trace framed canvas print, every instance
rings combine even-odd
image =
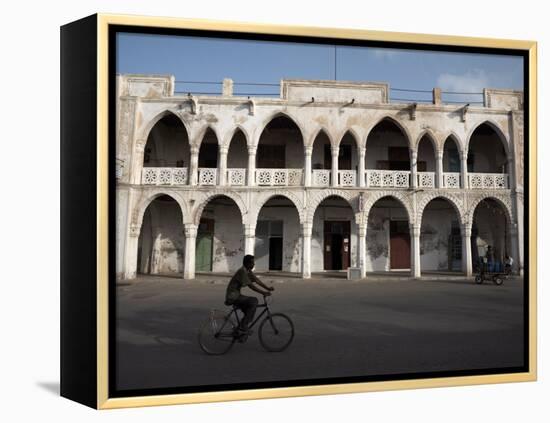
[[[61,302],[61,395],[95,409],[536,380],[536,42],[322,28],[294,27],[99,14],[61,27],[61,190],[62,249]]]

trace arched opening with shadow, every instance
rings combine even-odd
[[[479,269],[480,259],[487,256],[488,246],[493,251],[489,253],[494,263],[499,263],[500,267],[508,255],[515,258],[517,264],[517,258],[512,250],[509,216],[504,206],[498,201],[492,198],[486,198],[477,205],[473,214],[473,220],[471,237],[472,243],[472,262],[474,270]]]
[[[403,270],[401,271],[409,270],[411,266],[411,244],[408,212],[404,205],[394,197],[388,196],[378,199],[370,209],[368,214],[366,242],[367,250],[365,268],[367,272],[382,272]]]
[[[185,239],[182,212],[179,204],[171,197],[167,195],[160,195],[150,202],[145,211],[138,241],[138,247],[137,272],[146,275],[179,275],[183,273],[184,267]]]
[[[248,153],[246,136],[244,134],[240,129],[237,129],[234,134],[230,142],[228,151],[227,162],[227,170],[228,174],[227,181],[228,185],[246,185],[246,172],[248,165]]]
[[[339,271],[346,271],[350,266],[357,267],[357,230],[353,210],[349,202],[341,197],[335,195],[325,198],[317,207],[313,216],[311,251],[311,272],[319,272],[324,271],[333,274],[337,277],[346,277],[346,273]]]
[[[323,129],[317,135],[314,140],[312,148],[312,186],[330,186],[330,179],[331,175],[330,171],[332,167],[331,154],[331,142],[327,134]]]
[[[254,252],[256,266],[255,269],[260,272],[270,271],[301,272],[301,235],[299,214],[295,204],[285,196],[277,195],[265,202],[259,212],[256,224],[256,228]]]
[[[202,211],[197,229],[197,233],[195,257],[195,272],[233,273],[241,266],[244,253],[244,241],[241,211],[233,199],[223,194],[209,199]]]
[[[509,165],[505,147],[505,141],[501,133],[496,131],[494,127],[488,123],[483,123],[475,129],[470,138],[468,146],[468,186],[474,189],[509,188],[509,183],[507,174]]]
[[[366,182],[368,187],[385,187],[408,188],[410,185],[410,142],[403,130],[392,119],[386,118],[377,124],[370,132],[367,138],[365,156],[365,167],[367,171],[367,175]]]
[[[435,187],[436,185],[435,181],[436,177],[435,173],[436,169],[435,142],[431,136],[427,134],[422,136],[419,142],[417,150],[417,157],[418,187]]]
[[[198,158],[198,179],[199,185],[215,185],[217,182],[218,152],[218,140],[214,131],[210,128],[208,128],[205,133],[201,142]]]
[[[279,115],[271,120],[263,130],[259,140],[256,156],[256,185],[302,185],[304,162],[304,146],[302,133],[294,121],[284,115]]]
[[[424,209],[422,214],[420,240],[420,260],[422,272],[461,272],[463,268],[462,265],[462,235],[459,216],[455,206],[447,199],[442,197],[438,197],[431,200]]]
[[[149,133],[145,147],[143,161],[143,167],[176,167],[181,168],[189,166],[190,154],[189,140],[187,132],[184,125],[178,117],[171,113],[167,113],[164,117],[159,120],[153,127]]]

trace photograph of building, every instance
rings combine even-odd
[[[512,256],[514,273],[523,274],[523,95],[522,91],[484,88],[481,104],[451,104],[442,101],[442,89],[432,88],[430,102],[389,102],[390,84],[333,80],[282,79],[278,97],[235,95],[233,80],[224,78],[218,95],[175,92],[176,83],[174,75],[120,74],[117,79],[116,207],[117,211],[117,278],[129,280],[140,274],[174,275],[192,280],[198,272],[231,273],[240,267],[244,253],[256,255],[256,271],[287,272],[308,280],[316,272],[345,277],[348,268],[357,269],[361,278],[368,278],[370,273],[404,271],[416,279],[436,271],[471,275],[490,244],[498,262]]]
[[[281,381],[332,381],[344,377],[383,378],[414,374],[448,375],[452,372],[519,372],[525,364],[524,205],[524,129],[523,58],[515,56],[184,36],[122,33],[117,36],[115,111],[115,262],[116,380],[117,391],[214,385],[237,388],[249,383]],[[255,334],[220,358],[206,354],[197,341],[197,331],[214,315],[231,311],[224,302],[229,279],[242,267],[245,254],[255,256],[254,274],[272,291],[273,308],[291,318],[295,330],[292,344],[282,352],[267,353]],[[484,258],[495,268],[512,259],[512,273],[503,285],[473,283]],[[241,295],[264,300],[259,293],[244,287]]]

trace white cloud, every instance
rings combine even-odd
[[[489,84],[489,78],[485,71],[480,69],[474,69],[464,74],[459,75],[448,73],[444,73],[439,76],[437,80],[438,87],[445,91],[464,92],[482,92],[483,88],[487,88]]]
[[[376,49],[372,49],[372,54],[377,58],[383,60],[392,60],[398,56],[399,52],[398,50],[391,49],[387,49],[377,48]]]

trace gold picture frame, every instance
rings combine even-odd
[[[76,364],[63,365],[63,359],[77,353],[73,345],[79,341],[73,331],[66,329],[65,346],[62,350],[62,395],[98,409],[194,403],[331,394],[515,382],[534,381],[537,377],[537,320],[537,273],[536,250],[537,204],[537,42],[512,40],[348,29],[289,26],[173,18],[98,14],[93,16],[89,27],[96,30],[88,34],[92,39],[95,35],[96,88],[96,145],[92,148],[96,155],[96,171],[92,178],[96,181],[95,200],[95,262],[89,265],[95,269],[95,310],[86,318],[88,325],[95,320],[96,352],[82,366],[95,366],[95,385],[90,381],[82,381],[85,387],[77,385]],[[109,81],[113,81],[110,73],[109,30],[110,26],[133,26],[146,28],[183,29],[283,36],[329,38],[333,39],[403,43],[423,45],[452,46],[498,49],[511,49],[525,52],[528,62],[528,102],[525,106],[529,112],[525,122],[528,129],[528,158],[528,205],[529,215],[524,217],[528,227],[528,259],[524,265],[529,269],[528,290],[528,371],[516,373],[477,375],[306,386],[280,387],[161,395],[118,397],[109,397],[109,310],[110,294],[109,241],[111,234],[109,211],[110,193],[109,171],[111,167],[109,152]],[[62,278],[62,289],[67,288],[66,300],[62,304],[62,334],[68,319],[77,319],[74,308],[67,303],[78,301],[78,294],[72,294],[67,287],[71,280]],[[62,125],[74,125],[68,111],[62,118]],[[73,152],[67,151],[65,158],[66,163],[71,161]],[[61,193],[67,201],[72,201],[71,192]],[[67,232],[74,228],[68,219],[65,223]],[[67,48],[65,56],[70,64],[71,50]],[[63,242],[62,248],[71,249],[69,241]],[[79,22],[66,25],[74,28]],[[71,76],[66,71],[65,75],[69,80]],[[75,34],[66,35],[74,38]]]

